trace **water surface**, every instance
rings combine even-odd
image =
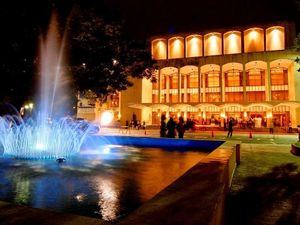
[[[204,157],[207,153],[196,151],[185,151],[167,150],[156,148],[139,148],[119,146],[107,146],[100,150],[87,150],[83,151],[77,156],[69,159],[64,163],[59,164],[54,160],[34,160],[30,161],[4,158],[0,158],[0,199],[14,203],[28,205],[32,207],[47,209],[62,212],[66,212],[99,218],[111,221],[121,218],[140,206],[156,194],[175,180]]]

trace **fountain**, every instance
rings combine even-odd
[[[66,117],[66,107],[68,96],[69,80],[63,68],[64,58],[65,36],[60,40],[59,36],[57,18],[53,13],[46,38],[41,41],[40,66],[40,87],[38,101],[38,107],[36,116],[24,120],[19,116],[13,116],[7,115],[0,118],[0,145],[4,155],[27,159],[62,158],[67,157],[80,151],[80,147],[89,130],[89,124],[83,121],[73,121],[70,117]]]

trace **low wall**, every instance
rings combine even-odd
[[[185,224],[192,225],[220,225],[224,223],[225,199],[229,190],[236,165],[236,156],[235,145],[222,145],[189,170],[181,177],[135,211],[122,220],[118,225],[131,225],[135,224],[144,225],[181,225]]]

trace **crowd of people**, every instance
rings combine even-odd
[[[179,117],[178,123],[175,122],[172,116],[166,124],[166,116],[164,115],[161,116],[160,133],[160,137],[163,137],[174,138],[178,135],[179,138],[183,138],[184,136],[185,131],[187,127],[186,128],[186,124],[184,121],[183,117]]]

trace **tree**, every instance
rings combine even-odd
[[[101,101],[105,101],[107,95],[124,90],[133,85],[129,80],[130,77],[142,78],[143,77],[154,80],[155,61],[151,60],[151,55],[148,49],[146,41],[131,40],[125,36],[121,25],[117,22],[111,22],[109,23],[99,16],[91,9],[82,10],[78,7],[72,17],[73,18],[69,26],[70,44],[71,61],[70,66],[75,83],[78,90],[85,93],[92,91]]]

